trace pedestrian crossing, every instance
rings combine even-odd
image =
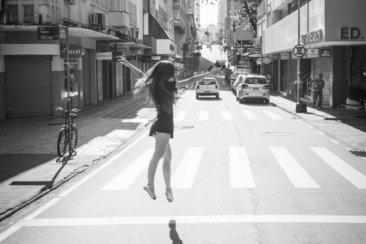
[[[242,115],[244,119],[249,120],[258,120],[263,119],[279,121],[290,118],[292,116],[280,111],[273,111],[266,109],[268,110],[258,110],[254,111],[248,110],[240,110]],[[219,116],[223,120],[229,121],[234,119],[235,117],[231,111],[223,109],[212,112],[205,110],[199,111],[197,120],[202,121],[206,121],[211,118]],[[177,121],[182,121],[189,118],[191,119],[194,118],[191,112],[186,110],[181,110],[176,113],[174,120]]]
[[[309,161],[305,158],[294,155],[288,148],[279,146],[273,146],[268,148],[269,153],[274,160],[270,159],[274,166],[280,170],[271,170],[275,172],[283,172],[280,176],[285,178],[285,182],[294,188],[301,189],[318,189],[326,187],[318,183],[319,179],[310,175],[318,173],[309,171]],[[227,148],[226,147],[228,158],[222,162],[222,167],[227,167],[228,171],[220,169],[220,173],[224,174],[228,174],[229,180],[228,187],[235,189],[257,188],[257,184],[263,186],[259,180],[265,178],[258,176],[262,172],[257,172],[259,168],[255,167],[258,162],[258,158],[249,156],[248,148],[244,146],[231,146]],[[365,171],[361,169],[357,169],[325,147],[309,147],[308,151],[313,154],[311,164],[321,164],[327,170],[321,173],[330,174],[334,179],[334,173],[338,174],[339,178],[344,180],[338,180],[336,184],[345,184],[350,185],[358,189],[366,189],[366,180]],[[173,189],[189,189],[194,188],[196,179],[200,177],[200,174],[211,174],[203,168],[203,164],[207,157],[208,150],[203,147],[188,147],[183,154],[181,159],[174,159],[179,162],[173,162],[172,175],[171,181]],[[107,183],[102,189],[104,191],[117,191],[128,190],[137,181],[143,177],[145,179],[149,162],[153,153],[153,149],[149,148],[140,154],[126,167]],[[317,160],[313,162],[315,156]],[[330,176],[323,176],[328,178]]]

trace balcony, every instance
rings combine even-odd
[[[174,27],[179,29],[181,33],[182,32],[185,33],[185,28],[187,21],[187,19],[183,11],[179,10],[173,10],[173,21]]]
[[[110,12],[106,15],[108,15],[108,21],[107,25],[111,27],[115,27],[126,28],[130,26],[130,22],[129,13],[128,13],[124,11],[112,11],[114,12]]]

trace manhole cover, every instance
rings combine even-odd
[[[366,151],[350,151],[351,153],[359,157],[366,157]]]

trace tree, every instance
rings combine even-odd
[[[263,0],[240,0],[240,2],[242,5],[241,9],[237,12],[240,18],[245,19],[249,22],[249,25],[252,31],[253,31],[254,37],[256,37],[257,31],[257,10],[258,6],[262,3]]]

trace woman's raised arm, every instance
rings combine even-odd
[[[220,71],[220,69],[218,68],[213,68],[208,72],[201,74],[196,75],[191,77],[190,78],[177,81],[177,83],[176,88],[180,88],[185,86],[188,85],[192,84],[208,76],[213,76],[219,73]]]
[[[135,73],[138,78],[140,78],[144,76],[145,75],[144,72],[139,69],[133,65],[127,60],[123,57],[118,60],[123,63],[125,66],[129,67],[132,71],[133,72]]]

